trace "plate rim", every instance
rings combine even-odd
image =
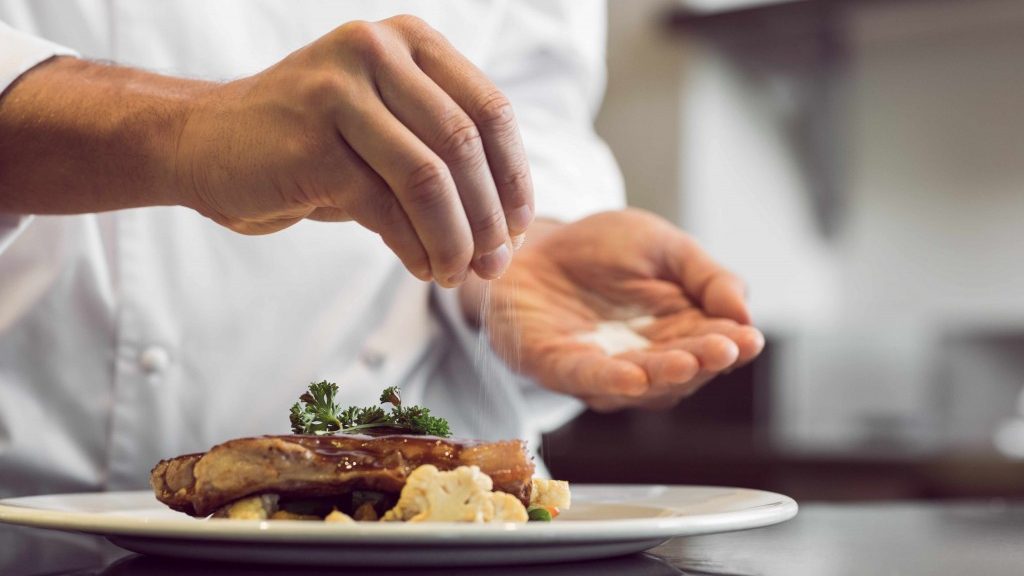
[[[386,545],[395,543],[464,546],[504,544],[562,545],[573,542],[636,541],[717,533],[757,528],[784,522],[796,516],[800,507],[791,497],[773,492],[739,487],[653,484],[573,484],[584,491],[625,489],[710,490],[741,492],[769,501],[762,504],[737,510],[645,518],[522,524],[512,523],[491,524],[443,523],[331,524],[290,521],[197,520],[189,523],[182,518],[161,518],[139,517],[126,514],[45,509],[18,504],[22,500],[53,497],[111,498],[129,496],[153,495],[149,490],[69,493],[19,497],[0,499],[0,522],[18,525],[118,537],[214,541],[243,543],[320,544],[370,543]],[[621,504],[669,509],[665,504],[645,504],[645,498],[616,502],[593,502],[596,506]]]

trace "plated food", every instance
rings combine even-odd
[[[568,482],[533,478],[535,467],[521,440],[487,442],[447,439],[448,424],[419,406],[403,407],[397,387],[384,390],[380,404],[391,404],[389,413],[378,407],[341,409],[334,401],[338,386],[327,382],[313,384],[291,411],[293,435],[238,438],[215,446],[205,453],[185,455],[161,461],[153,468],[150,481],[157,498],[171,508],[195,516],[241,519],[322,520],[330,522],[378,521],[517,522],[549,520],[572,504]]]

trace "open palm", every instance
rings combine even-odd
[[[760,353],[765,342],[760,332],[751,326],[740,280],[711,260],[692,238],[657,216],[636,209],[599,214],[558,228],[521,248],[504,278],[493,282],[485,325],[493,346],[499,353],[517,351],[520,370],[550,389],[579,397],[594,409],[608,411],[627,407],[670,408],[719,373],[750,361]],[[582,337],[605,321],[626,321],[647,316],[654,318],[635,330],[651,343],[644,348],[614,352]]]

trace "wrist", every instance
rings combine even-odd
[[[146,205],[182,206],[195,208],[197,203],[192,168],[195,153],[185,141],[184,134],[208,95],[217,84],[208,82],[166,77],[148,74],[147,83],[133,88],[136,97],[140,97],[149,104],[139,111],[137,118],[124,118],[129,123],[136,121],[144,132],[139,137],[145,149],[143,156],[149,163],[143,172],[149,176],[148,197],[143,200]]]
[[[199,210],[199,205],[195,175],[195,165],[196,153],[194,140],[186,136],[190,126],[196,122],[197,111],[202,108],[203,92],[184,95],[172,105],[173,112],[166,127],[168,137],[160,140],[165,146],[158,157],[163,161],[160,167],[164,189],[168,192],[167,203]]]

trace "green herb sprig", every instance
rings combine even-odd
[[[323,381],[310,384],[308,391],[300,395],[300,401],[291,406],[290,419],[292,431],[297,434],[312,434],[319,435],[357,433],[382,428],[388,428],[401,433],[447,437],[451,435],[448,422],[443,418],[431,416],[429,409],[419,406],[403,407],[399,388],[395,386],[385,388],[380,397],[380,405],[391,404],[389,412],[380,406],[360,407],[351,406],[344,409],[335,401],[338,391],[338,385],[332,382]]]

